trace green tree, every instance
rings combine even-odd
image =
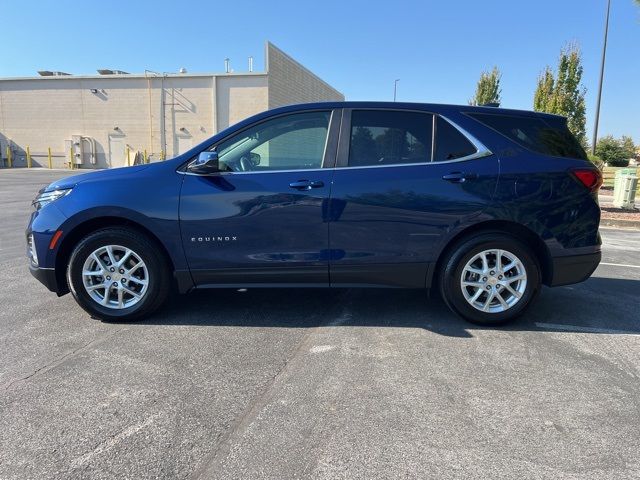
[[[613,166],[623,167],[628,165],[628,161],[631,157],[623,144],[627,141],[621,139],[621,140],[615,138],[610,134],[599,139],[596,146],[596,154],[600,159],[608,164],[608,165]]]
[[[539,77],[537,88],[534,94],[534,110],[557,114],[565,116],[570,130],[585,148],[587,144],[586,133],[586,108],[585,99],[586,89],[581,83],[583,71],[580,49],[575,45],[571,44],[562,49],[555,74],[548,65]]]
[[[536,90],[534,94],[534,110],[543,112],[554,111],[553,99],[555,81],[554,74],[548,65],[538,78]]]
[[[623,135],[620,140],[620,144],[626,159],[635,158],[636,154],[636,150],[637,146],[634,143],[632,138],[628,136]]]
[[[470,105],[483,105],[491,103],[496,103],[499,105],[501,101],[501,88],[500,86],[501,74],[498,68],[495,65],[490,72],[482,71],[477,84],[475,95],[469,102]]]

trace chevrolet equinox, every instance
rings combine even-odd
[[[295,105],[264,112],[234,125],[172,160],[73,176],[56,181],[38,192],[26,233],[30,272],[58,296],[70,292],[81,307],[96,319],[127,320],[147,316],[160,307],[173,289],[181,293],[204,288],[310,287],[377,287],[437,289],[452,311],[470,321],[482,324],[501,324],[522,314],[538,295],[542,285],[555,286],[582,282],[592,274],[601,259],[597,191],[603,180],[567,127],[566,118],[548,114],[488,107],[398,103],[344,102]]]

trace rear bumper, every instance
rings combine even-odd
[[[588,254],[559,257],[552,258],[553,275],[549,286],[559,286],[577,283],[587,280],[595,270],[601,261],[601,252],[597,252]]]
[[[39,281],[49,290],[58,294],[60,294],[55,270],[52,268],[41,268],[30,265],[29,268],[31,274]]]

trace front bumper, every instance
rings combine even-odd
[[[30,272],[33,276],[49,289],[59,295],[66,294],[68,290],[63,272],[55,272],[56,257],[62,238],[57,243],[56,249],[50,248],[52,238],[62,227],[67,217],[57,208],[56,201],[31,214],[25,233],[26,245],[26,255]]]
[[[37,267],[33,265],[29,265],[29,269],[31,274],[51,291],[59,294],[58,283],[56,274],[55,269],[51,268],[43,268]]]
[[[549,286],[559,286],[573,284],[587,280],[595,270],[601,261],[601,251],[593,253],[552,258],[553,275]]]

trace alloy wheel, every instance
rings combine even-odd
[[[100,305],[112,309],[123,309],[131,307],[141,301],[148,290],[149,282],[149,272],[145,263],[139,255],[129,248],[118,245],[107,245],[94,250],[85,260],[82,271],[83,285],[90,298]]]
[[[460,280],[460,284],[464,297],[469,304],[479,311],[490,313],[498,313],[503,312],[511,308],[520,301],[525,292],[527,284],[527,274],[523,263],[517,256],[507,250],[499,249],[490,249],[477,253],[464,266]]]

